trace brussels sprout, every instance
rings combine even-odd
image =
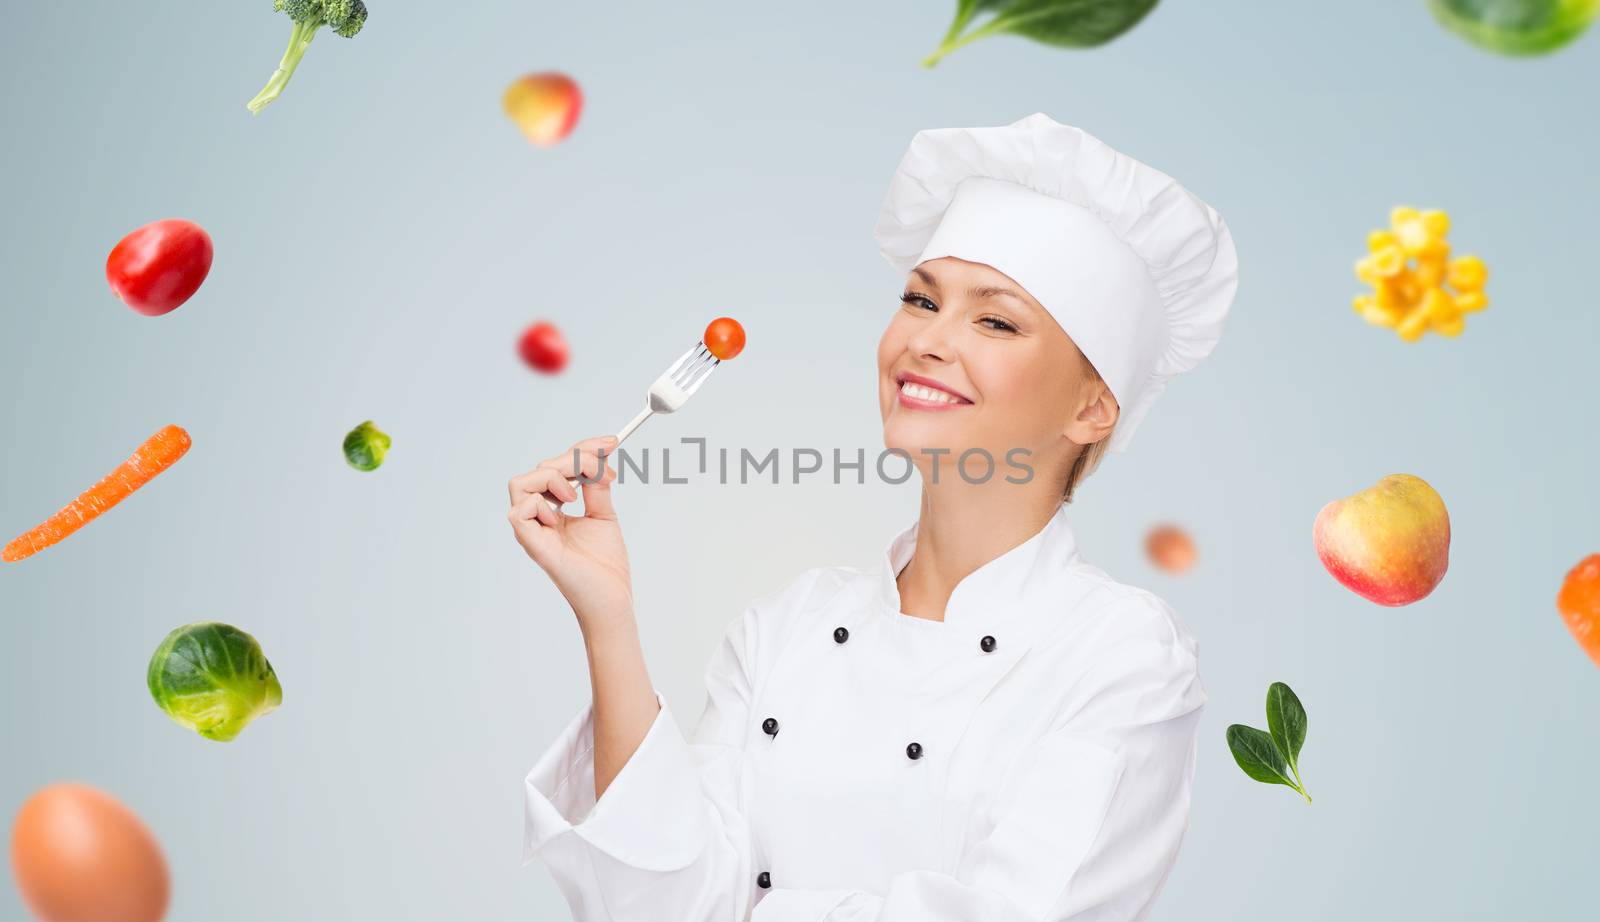
[[[155,651],[148,666],[147,683],[154,701],[177,723],[211,740],[230,741],[252,720],[275,709],[282,701],[281,687],[273,669],[255,638],[238,628],[218,622],[197,622],[173,630]]]
[[[1600,13],[1600,0],[1429,0],[1430,7],[1440,22],[1452,31],[1479,46],[1505,55],[1537,55],[1552,52],[1576,39]]]
[[[347,462],[353,467],[362,471],[371,471],[380,466],[391,443],[392,438],[375,427],[371,420],[363,422],[348,433],[343,442],[343,449]]]

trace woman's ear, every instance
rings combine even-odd
[[[1104,381],[1096,380],[1087,385],[1087,401],[1063,433],[1074,443],[1086,445],[1099,441],[1110,433],[1118,420],[1120,407]]]

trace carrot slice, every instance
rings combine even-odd
[[[64,539],[127,497],[181,458],[191,446],[191,439],[185,430],[175,425],[168,425],[146,440],[131,456],[108,475],[38,526],[7,544],[0,553],[0,560],[8,562],[24,559]]]

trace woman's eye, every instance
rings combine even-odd
[[[930,300],[923,296],[910,293],[902,294],[901,301],[906,304],[937,311],[937,306]]]
[[[999,318],[991,317],[985,317],[981,322],[995,324],[991,328],[999,331],[1010,332],[1016,332],[1017,328],[1009,322]]]

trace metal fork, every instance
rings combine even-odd
[[[655,413],[667,414],[677,411],[701,386],[721,361],[701,342],[681,356],[649,386],[646,407],[616,434],[617,443],[612,452],[648,418]],[[553,509],[560,509],[562,502],[550,492],[546,490],[543,494]],[[581,482],[577,477],[569,477],[566,482],[576,490]]]

